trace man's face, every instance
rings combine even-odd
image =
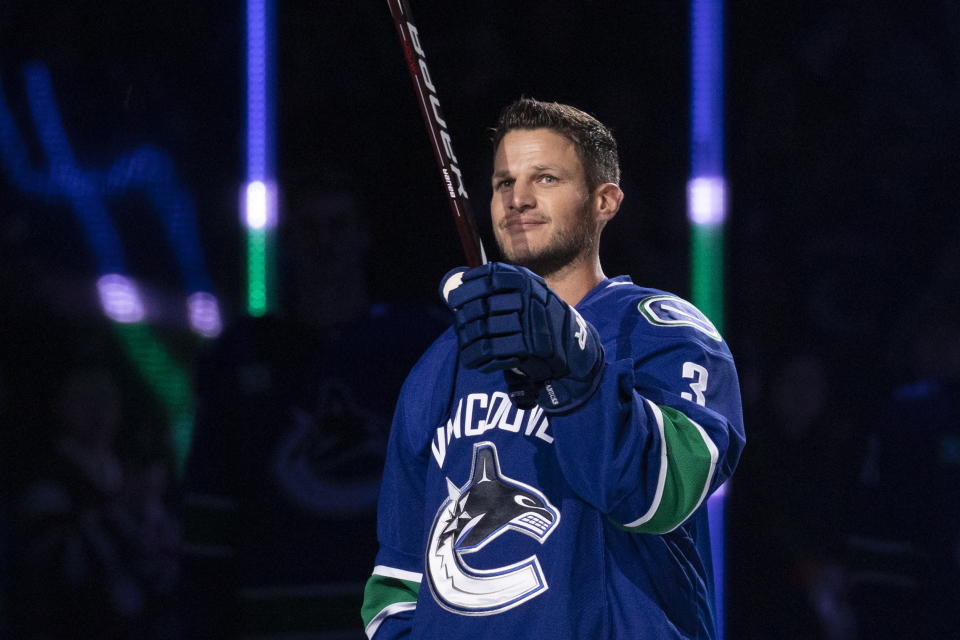
[[[496,239],[507,262],[527,267],[542,276],[547,277],[591,250],[594,245],[598,231],[583,168],[573,143],[563,136],[549,129],[511,130],[502,139],[495,153],[492,183],[491,215]]]

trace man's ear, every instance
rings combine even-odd
[[[617,214],[624,196],[623,192],[615,183],[604,183],[597,187],[593,195],[594,205],[594,209],[597,220],[601,225],[605,224]]]

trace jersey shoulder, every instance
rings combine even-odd
[[[727,352],[723,337],[712,321],[692,303],[677,295],[663,290],[638,286],[627,277],[621,276],[601,284],[599,290],[593,293],[577,308],[604,324],[616,323],[615,330],[618,334],[628,333],[639,339],[662,341],[693,341],[712,351]]]
[[[430,381],[442,374],[442,370],[450,367],[455,363],[457,351],[457,338],[453,327],[447,327],[430,345],[413,366],[408,377],[405,386],[415,386],[423,382]]]
[[[414,450],[420,450],[429,446],[429,437],[433,432],[433,427],[440,423],[448,410],[451,399],[451,387],[455,382],[458,357],[458,348],[456,335],[452,327],[444,331],[427,349],[414,365],[407,376],[400,393],[394,425],[404,430],[410,447]]]

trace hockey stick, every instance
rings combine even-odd
[[[449,203],[466,258],[468,267],[476,267],[486,263],[487,259],[472,211],[459,166],[452,148],[451,140],[427,66],[425,56],[407,0],[387,0],[400,39],[410,76],[414,86],[419,106],[430,137],[434,153],[448,197]]]

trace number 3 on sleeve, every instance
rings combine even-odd
[[[702,406],[705,406],[705,393],[707,388],[708,378],[708,372],[706,368],[693,362],[687,362],[683,363],[682,378],[694,380],[688,384],[693,393],[685,391],[680,394],[682,398],[689,401],[693,401]]]

